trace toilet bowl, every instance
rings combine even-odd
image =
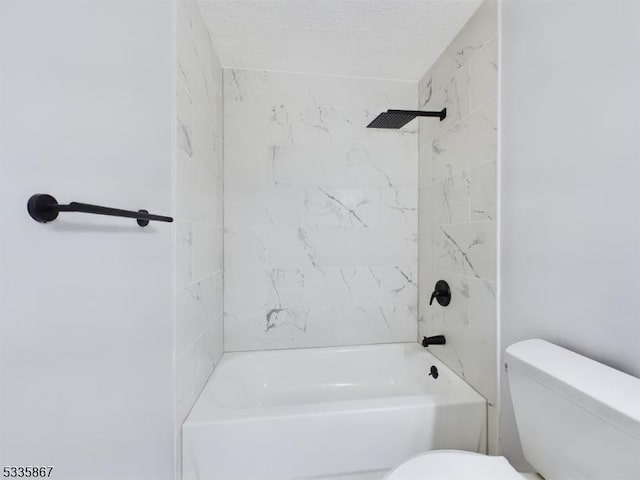
[[[526,459],[545,480],[564,480],[568,479],[595,480],[611,479],[622,480],[640,480],[640,379],[636,378],[543,340],[533,339],[516,343],[506,349],[509,383],[518,431]],[[485,480],[517,480],[540,478],[535,474],[519,474],[505,458],[457,450],[436,450],[413,457],[389,472],[383,480]]]
[[[383,480],[422,480],[426,478],[430,480],[519,480],[531,478],[517,472],[504,457],[483,455],[478,453],[456,450],[435,450],[415,456],[392,470],[385,476]]]

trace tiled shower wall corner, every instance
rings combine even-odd
[[[176,338],[175,346],[176,366],[176,410],[177,452],[181,451],[180,427],[223,352],[223,150],[223,76],[220,64],[196,1],[178,1],[176,6],[177,38],[177,145],[175,174],[176,244]],[[181,465],[178,458],[178,474]]]
[[[400,131],[367,129],[367,124],[383,109],[416,107],[417,87],[416,83],[244,70],[225,70],[224,142],[225,146],[225,243],[224,260],[225,350],[230,351],[408,341],[415,341],[417,329],[417,143],[416,124]]]
[[[496,169],[497,143],[497,9],[495,1],[486,1],[419,83],[419,108],[437,110],[447,106],[448,116],[443,123],[420,119],[419,135],[420,257],[419,328],[420,335],[445,334],[447,345],[430,348],[432,352],[482,394],[489,401],[489,451],[496,452],[497,369],[496,296]],[[448,307],[427,304],[435,283],[439,279],[447,280],[452,290],[452,301]]]

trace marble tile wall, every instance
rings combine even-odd
[[[180,427],[223,352],[223,101],[222,97],[223,79],[222,69],[196,2],[178,0],[176,7],[177,63],[176,102],[177,121],[175,169],[176,295],[175,368],[177,452],[181,451]],[[180,478],[180,458],[178,458],[178,478]]]
[[[497,10],[495,2],[487,1],[479,9],[438,60],[419,82],[419,108],[438,110],[446,105],[449,115],[442,123],[421,118],[419,126],[419,239],[419,332],[421,336],[444,334],[448,340],[445,346],[431,347],[431,351],[481,393],[489,402],[489,451],[496,452],[497,367],[496,252],[497,63]],[[452,290],[452,301],[448,307],[427,305],[434,285],[438,279],[446,279]]]
[[[224,256],[225,350],[230,351],[391,342],[415,340],[417,329],[417,236],[418,232],[417,121],[399,131],[366,129],[367,123],[386,108],[416,108],[417,90],[416,83],[246,70],[224,69],[225,168],[224,173],[225,247]]]

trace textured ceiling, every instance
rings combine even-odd
[[[381,78],[417,81],[435,61],[478,7],[482,0],[200,0],[201,8],[223,67],[229,67]]]

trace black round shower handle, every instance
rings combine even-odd
[[[447,282],[443,280],[437,281],[429,302],[429,305],[432,305],[434,299],[442,306],[448,306],[451,300],[451,291],[449,286]]]

